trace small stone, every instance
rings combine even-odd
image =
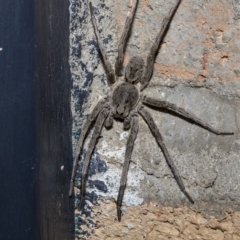
[[[143,209],[141,213],[144,215],[147,215],[148,211],[147,209]]]

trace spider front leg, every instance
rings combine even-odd
[[[149,127],[156,140],[164,155],[167,162],[167,163],[171,169],[174,176],[181,190],[192,204],[194,203],[194,201],[186,190],[179,173],[164,143],[163,138],[156,125],[152,117],[148,111],[142,107],[139,111],[140,114],[143,118]]]
[[[163,108],[170,110],[185,117],[185,118],[189,119],[193,121],[204,128],[217,135],[232,135],[235,133],[231,132],[222,132],[214,128],[202,120],[197,117],[192,113],[188,112],[182,108],[179,107],[174,104],[161,100],[158,99],[145,96],[144,95],[142,102],[147,105],[156,107]]]
[[[89,5],[91,17],[94,29],[95,34],[99,47],[103,60],[104,65],[106,69],[106,73],[108,80],[109,83],[112,84],[115,82],[115,76],[113,68],[107,56],[106,51],[104,47],[103,42],[101,40],[100,36],[96,22],[96,20],[93,14],[93,11],[92,4],[90,1]]]
[[[153,44],[147,57],[146,64],[144,68],[143,76],[141,80],[140,81],[142,85],[141,90],[143,90],[146,86],[150,80],[152,75],[154,65],[154,61],[160,46],[170,23],[177,9],[181,2],[181,0],[177,0],[175,6],[171,8],[171,9],[168,14],[163,20],[163,22],[160,30]]]
[[[121,221],[121,216],[122,212],[121,209],[124,192],[126,187],[127,177],[130,161],[134,145],[135,139],[136,139],[139,127],[139,122],[138,117],[134,115],[132,118],[131,128],[129,137],[127,143],[126,147],[125,158],[123,166],[123,169],[120,182],[120,186],[117,201],[117,211],[118,221]]]
[[[91,156],[96,144],[101,132],[104,122],[107,117],[109,113],[109,109],[105,108],[100,112],[100,113],[97,118],[93,132],[88,148],[87,152],[83,161],[82,173],[81,178],[81,198],[80,207],[86,192],[86,177],[89,164]]]
[[[83,144],[85,140],[87,134],[92,124],[95,120],[99,113],[104,107],[106,105],[107,101],[105,98],[98,103],[88,117],[86,122],[84,123],[78,143],[75,156],[73,163],[73,165],[71,177],[69,193],[69,197],[73,196],[72,195],[74,185],[74,181],[76,170],[77,165],[80,159],[80,155],[82,150]]]
[[[122,71],[124,55],[124,52],[127,40],[129,36],[133,21],[135,13],[137,8],[138,2],[138,0],[135,0],[134,2],[130,13],[126,20],[124,27],[123,33],[122,33],[118,47],[118,55],[116,59],[115,68],[115,72],[117,76],[122,76]]]

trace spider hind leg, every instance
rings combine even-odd
[[[112,85],[116,81],[113,68],[106,53],[106,50],[102,41],[100,37],[100,35],[96,21],[96,18],[94,17],[92,4],[93,3],[89,2],[89,6],[92,23],[93,25],[94,31],[99,48],[102,56],[103,63],[105,68],[108,81],[109,85]]]
[[[164,37],[168,29],[169,25],[172,20],[177,9],[181,2],[181,0],[176,0],[176,1],[175,5],[171,8],[168,14],[163,20],[162,25],[159,31],[153,44],[150,49],[149,53],[146,60],[146,66],[145,64],[143,75],[140,82],[141,82],[142,85],[141,90],[142,90],[146,87],[149,82],[151,78],[154,66],[154,61],[161,44]]]
[[[130,34],[134,18],[135,13],[137,8],[138,2],[138,0],[135,0],[132,7],[130,14],[127,17],[122,35],[121,36],[120,41],[118,47],[118,53],[115,64],[115,72],[117,76],[123,76],[122,71],[124,56],[124,52],[128,38]]]

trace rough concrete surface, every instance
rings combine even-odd
[[[100,202],[100,206],[93,206],[93,214],[96,224],[94,227],[94,232],[86,239],[95,240],[103,239],[110,240],[116,239],[143,240],[164,240],[168,239],[173,240],[191,240],[240,240],[240,212],[235,212],[229,208],[221,218],[217,218],[214,216],[208,216],[200,211],[195,211],[186,207],[179,207],[175,208],[171,207],[163,207],[155,203],[145,204],[138,207],[127,207],[127,212],[123,217],[122,222],[119,223],[116,218],[116,209],[115,204],[112,200],[106,203]]]
[[[76,237],[82,239],[131,239],[138,233],[140,239],[216,239],[208,236],[215,234],[220,239],[240,239],[239,221],[240,199],[240,156],[240,139],[239,135],[240,125],[240,30],[240,1],[236,0],[183,0],[172,22],[156,59],[154,73],[151,81],[144,93],[176,104],[195,114],[213,126],[224,131],[235,131],[235,136],[217,136],[167,111],[150,110],[164,138],[167,147],[195,204],[191,205],[180,190],[155,140],[144,121],[140,117],[140,128],[134,148],[128,176],[128,180],[123,202],[124,215],[121,224],[116,221],[116,210],[113,201],[117,196],[128,131],[124,131],[122,123],[115,121],[112,129],[108,130],[104,129],[94,152],[88,173],[87,197],[81,213],[76,210]],[[90,18],[87,0],[70,0],[70,65],[73,79],[72,100],[73,132],[73,147],[75,151],[82,124],[97,102],[104,97],[109,90]],[[151,0],[140,0],[131,35],[126,49],[125,64],[131,56],[138,55],[146,57],[159,29],[163,18],[175,1]],[[93,0],[94,11],[102,39],[113,66],[115,62],[118,43],[127,14],[132,4],[130,0]],[[77,174],[76,184],[80,185],[80,172],[82,164],[80,162]],[[134,226],[134,230],[126,228],[126,218]],[[107,235],[106,231],[114,232],[116,228],[120,235]],[[81,195],[76,188],[76,207]],[[88,138],[83,152],[87,151]],[[149,231],[144,229],[149,221]],[[111,217],[107,216],[109,211],[113,212]],[[101,214],[95,214],[98,207]],[[228,230],[221,230],[223,224]],[[146,211],[150,214],[142,214],[142,210]],[[101,232],[101,237],[93,237]]]

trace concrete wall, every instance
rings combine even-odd
[[[240,184],[240,162],[239,158],[240,140],[239,134],[240,122],[240,72],[239,68],[240,58],[240,0],[208,0],[183,0],[172,22],[156,59],[154,73],[151,81],[144,93],[176,104],[190,111],[214,127],[223,131],[235,131],[235,136],[217,136],[198,126],[167,111],[150,110],[164,138],[167,147],[195,204],[191,205],[180,190],[155,140],[144,121],[140,117],[140,128],[132,156],[128,177],[128,183],[124,197],[123,216],[121,224],[117,222],[114,201],[117,197],[128,131],[124,131],[122,122],[114,122],[114,127],[110,130],[103,129],[102,134],[95,149],[88,174],[87,200],[84,204],[82,214],[76,210],[76,236],[82,239],[150,239],[177,239],[216,239],[207,236],[218,234],[217,239],[240,239],[239,222]],[[97,102],[109,93],[107,82],[90,18],[87,0],[70,0],[70,64],[73,82],[72,96],[73,138],[73,147],[75,151],[82,124]],[[125,64],[131,56],[138,55],[146,57],[160,27],[162,20],[175,1],[151,0],[140,0],[131,35],[126,49]],[[102,38],[112,65],[115,63],[118,43],[127,14],[133,1],[125,0],[92,0]],[[230,223],[231,227],[211,227],[211,219],[220,224]],[[79,178],[81,165],[76,176]],[[77,198],[81,197],[76,188]],[[162,223],[168,230],[163,230]],[[84,149],[86,153],[88,140]]]

